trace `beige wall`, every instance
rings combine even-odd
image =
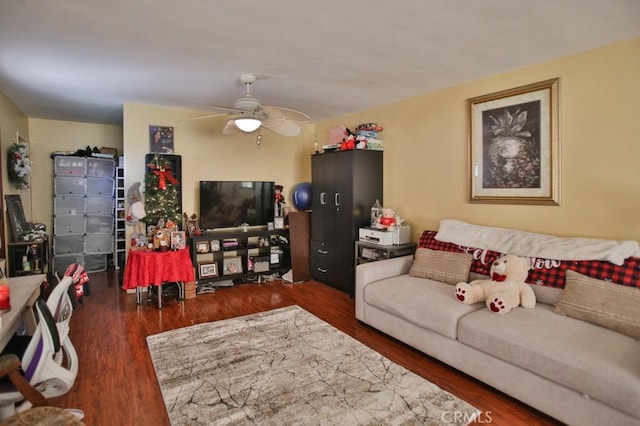
[[[50,233],[52,229],[53,199],[53,162],[50,156],[52,152],[60,151],[65,152],[73,152],[88,147],[109,147],[116,148],[120,154],[123,146],[122,139],[122,126],[38,119],[29,119],[29,130],[31,146],[31,158],[33,162],[32,183],[32,202],[33,222],[45,223]]]
[[[2,173],[2,189],[3,195],[14,194],[28,193],[28,191],[20,191],[13,187],[8,180],[7,165],[7,151],[12,144],[16,142],[18,132],[22,138],[29,138],[28,119],[4,94],[0,92],[0,157]],[[11,238],[10,226],[7,219],[4,220],[4,229],[5,241],[0,242],[6,249],[6,240]],[[6,210],[6,204],[3,198],[0,202],[2,206],[2,215]]]
[[[384,205],[398,210],[412,226],[413,240],[424,228],[437,229],[440,219],[454,218],[484,225],[510,227],[536,232],[604,238],[640,240],[640,140],[637,126],[640,95],[640,42],[639,38],[499,75],[416,97],[400,102],[319,123],[315,128],[321,143],[326,143],[327,130],[337,123],[351,128],[361,122],[377,122],[385,128],[382,134],[385,144],[384,175]],[[560,77],[561,206],[543,206],[470,204],[468,200],[467,153],[467,99],[556,77]]]
[[[226,121],[224,116],[200,120],[184,120],[190,117],[195,117],[210,114],[210,112],[127,103],[124,107],[123,122],[124,148],[125,152],[126,188],[139,181],[144,185],[145,163],[145,156],[149,151],[149,125],[174,126],[174,149],[176,154],[182,156],[182,172],[183,210],[190,214],[198,212],[199,203],[198,192],[198,184],[200,180],[260,180],[273,181],[284,186],[285,197],[289,203],[289,192],[292,186],[301,181],[310,179],[310,155],[313,149],[311,125],[304,125],[301,135],[294,137],[284,137],[264,130],[261,148],[256,147],[256,133],[249,134],[239,133],[232,135],[222,135],[222,128]]]

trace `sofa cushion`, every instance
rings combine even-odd
[[[594,279],[572,271],[567,271],[567,282],[563,293],[555,308],[557,314],[565,315],[582,320],[614,330],[640,340],[640,289],[620,286],[605,281]]]
[[[470,254],[439,251],[423,248],[418,248],[415,253],[414,257],[414,261],[410,270],[409,275],[415,277],[426,278],[451,284],[456,284],[462,281],[467,282],[469,275],[470,268],[473,258]]]
[[[507,315],[496,315],[485,309],[470,314],[460,319],[458,334],[459,341],[483,352],[542,376],[609,405],[636,417],[640,416],[640,342],[628,336],[576,319],[555,314],[551,305],[538,304],[534,309],[516,308]]]
[[[402,318],[414,324],[453,339],[457,338],[458,321],[462,317],[478,309],[486,309],[483,304],[467,305],[458,302],[454,296],[454,289],[451,285],[429,279],[400,275],[368,284],[364,289],[364,302]]]

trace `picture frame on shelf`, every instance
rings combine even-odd
[[[223,259],[223,275],[233,275],[243,273],[242,263],[242,259],[239,255],[235,257],[229,257]]]
[[[9,218],[11,228],[14,242],[21,242],[22,235],[29,230],[27,224],[25,217],[20,195],[5,195],[5,197],[7,208],[7,214]]]
[[[274,228],[277,229],[284,229],[284,217],[274,217]]]
[[[221,250],[220,245],[220,241],[218,240],[211,240],[210,243],[210,251],[213,252],[217,252]]]
[[[469,203],[560,205],[559,171],[559,77],[544,81],[468,99],[469,121]]]
[[[199,241],[197,242],[196,243],[196,252],[199,253],[209,253],[210,249],[210,245],[209,242],[205,241]]]
[[[170,242],[170,246],[172,250],[178,250],[185,249],[186,247],[186,240],[187,240],[185,231],[172,231],[171,233]]]
[[[247,246],[248,248],[257,247],[259,246],[259,236],[250,236],[248,237],[247,238]]]
[[[198,224],[197,220],[193,219],[190,219],[186,221],[186,229],[190,237],[196,236],[199,230]]]
[[[205,278],[218,277],[218,270],[216,261],[211,263],[200,263],[198,264],[199,268],[199,277],[201,278]]]

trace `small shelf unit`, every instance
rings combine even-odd
[[[125,188],[124,157],[120,155],[116,168],[116,176],[115,213],[114,217],[115,223],[115,240],[114,255],[113,259],[114,269],[118,270],[124,267],[126,255],[126,222],[125,199],[126,193]]]
[[[398,245],[381,245],[369,242],[361,241],[355,241],[355,267],[360,264],[393,258],[413,254],[416,248],[416,243],[410,243]]]
[[[189,237],[189,246],[198,286],[209,283],[215,286],[217,282],[221,285],[229,285],[228,281],[253,280],[267,275],[278,274],[282,275],[291,268],[289,229],[250,229],[246,232],[241,229],[209,231],[199,236]]]

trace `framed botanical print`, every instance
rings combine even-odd
[[[560,205],[560,170],[558,90],[559,78],[541,82],[469,99],[469,200],[473,203],[488,203]]]

